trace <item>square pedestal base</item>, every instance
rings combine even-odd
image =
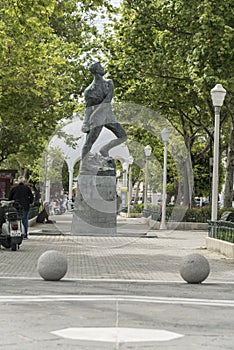
[[[116,234],[116,229],[117,225],[116,221],[117,213],[116,188],[116,180],[115,176],[78,175],[77,192],[75,202],[75,206],[73,214],[73,219],[71,229],[71,234],[75,235],[90,234]]]

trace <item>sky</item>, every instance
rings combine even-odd
[[[111,0],[111,4],[113,4],[115,6],[119,6],[119,5],[121,2],[121,0]]]

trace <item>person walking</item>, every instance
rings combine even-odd
[[[31,189],[27,186],[25,184],[25,179],[23,176],[19,176],[18,180],[19,184],[11,189],[8,199],[13,200],[19,203],[22,208],[23,212],[22,215],[22,222],[25,230],[24,237],[26,240],[28,237],[28,215],[30,206],[33,202],[34,198]]]

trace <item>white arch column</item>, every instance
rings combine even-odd
[[[74,168],[71,166],[70,165],[68,170],[69,172],[69,193],[68,198],[70,202],[72,199],[72,192],[73,178]]]
[[[45,202],[48,202],[49,204],[50,200],[50,180],[46,180],[45,185]]]
[[[47,152],[46,151],[45,156],[45,188],[44,201],[48,203],[50,202],[50,189],[51,185],[49,176],[48,176],[51,165],[51,159]]]

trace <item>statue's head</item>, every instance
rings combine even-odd
[[[99,61],[97,62],[92,63],[89,67],[90,72],[94,75],[96,74],[105,75],[105,72],[100,62]]]

